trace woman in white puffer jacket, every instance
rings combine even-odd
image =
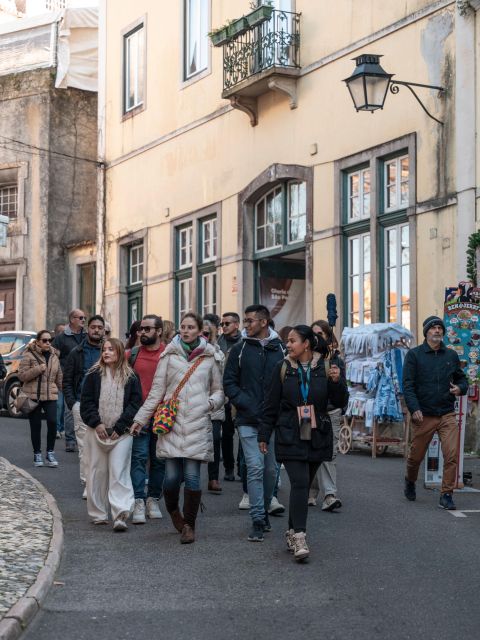
[[[223,354],[218,351],[201,336],[203,323],[201,317],[189,311],[182,319],[179,336],[174,338],[161,355],[149,395],[135,417],[131,432],[138,433],[149,421],[159,403],[168,400],[194,363],[201,357],[201,361],[178,396],[178,409],[173,430],[167,434],[158,436],[157,447],[157,457],[166,459],[164,486],[164,496],[166,507],[177,530],[182,533],[181,540],[182,544],[194,542],[195,522],[201,500],[200,477],[201,462],[213,461],[213,449],[212,426],[210,414],[223,406],[222,367]],[[185,481],[183,515],[178,507],[181,482]]]

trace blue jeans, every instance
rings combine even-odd
[[[247,468],[247,478],[248,492],[250,504],[250,515],[253,521],[260,521],[264,520],[266,512],[270,504],[275,486],[277,477],[277,469],[274,450],[274,441],[273,434],[268,448],[268,452],[265,456],[260,451],[257,439],[258,432],[256,428],[251,426],[239,426],[238,429]]]
[[[182,482],[185,481],[185,488],[194,491],[199,491],[201,488],[200,479],[201,461],[184,458],[168,458],[165,462],[165,469],[164,490],[169,491],[179,489]]]
[[[248,495],[247,476],[247,471],[244,453],[243,452],[241,441],[239,441],[238,454],[238,475],[240,476],[242,483],[242,488],[244,493]]]
[[[280,478],[281,468],[281,464],[276,463],[277,472],[276,477],[275,487],[274,489],[273,496],[277,498],[278,496],[278,486]]]
[[[64,399],[63,392],[59,390],[58,392],[58,396],[56,408],[56,429],[58,433],[64,432]]]
[[[137,436],[133,438],[131,465],[131,477],[135,498],[145,498],[145,484],[147,476],[147,463],[150,463],[148,475],[149,480],[147,497],[160,498],[162,497],[164,479],[165,473],[165,460],[156,458],[156,448],[157,436],[150,432],[142,432]]]

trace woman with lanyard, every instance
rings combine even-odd
[[[279,363],[273,373],[271,385],[267,394],[262,422],[258,434],[260,450],[266,454],[273,430],[275,430],[275,454],[278,462],[283,462],[291,484],[289,508],[289,527],[286,533],[287,546],[298,562],[308,558],[309,550],[306,541],[306,527],[308,508],[308,495],[311,482],[321,463],[332,458],[333,446],[332,426],[327,411],[328,403],[340,407],[344,406],[348,397],[347,386],[337,366],[327,370],[325,364],[328,348],[324,340],[314,334],[311,328],[305,325],[297,325],[289,333],[287,343],[288,357]]]

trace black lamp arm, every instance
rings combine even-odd
[[[389,88],[392,94],[397,94],[400,89],[399,85],[407,87],[413,95],[424,111],[428,116],[439,124],[443,126],[445,124],[432,115],[427,109],[413,88],[413,86],[423,88],[434,89],[444,93],[445,89],[441,87],[417,83],[401,81],[397,81],[391,80]]]

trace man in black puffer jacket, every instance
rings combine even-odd
[[[271,501],[276,482],[277,471],[273,447],[269,448],[269,453],[265,456],[260,453],[257,441],[257,431],[262,418],[265,397],[276,363],[284,359],[285,351],[277,333],[269,328],[270,315],[268,309],[262,305],[251,305],[245,309],[245,328],[242,341],[232,347],[226,364],[223,381],[225,394],[236,409],[236,423],[247,466],[247,479],[251,518],[253,522],[253,528],[248,537],[249,541],[263,541],[263,531],[270,529],[267,511]]]
[[[412,501],[416,499],[415,483],[417,479],[419,467],[425,455],[433,435],[438,432],[444,457],[444,464],[441,493],[439,507],[450,510],[455,510],[452,494],[456,483],[458,446],[458,430],[455,412],[455,397],[466,394],[469,387],[465,375],[461,368],[458,354],[444,345],[445,324],[438,316],[430,316],[423,323],[424,342],[407,353],[404,365],[403,377],[404,397],[414,425],[413,438],[407,462],[404,494],[406,498]]]

